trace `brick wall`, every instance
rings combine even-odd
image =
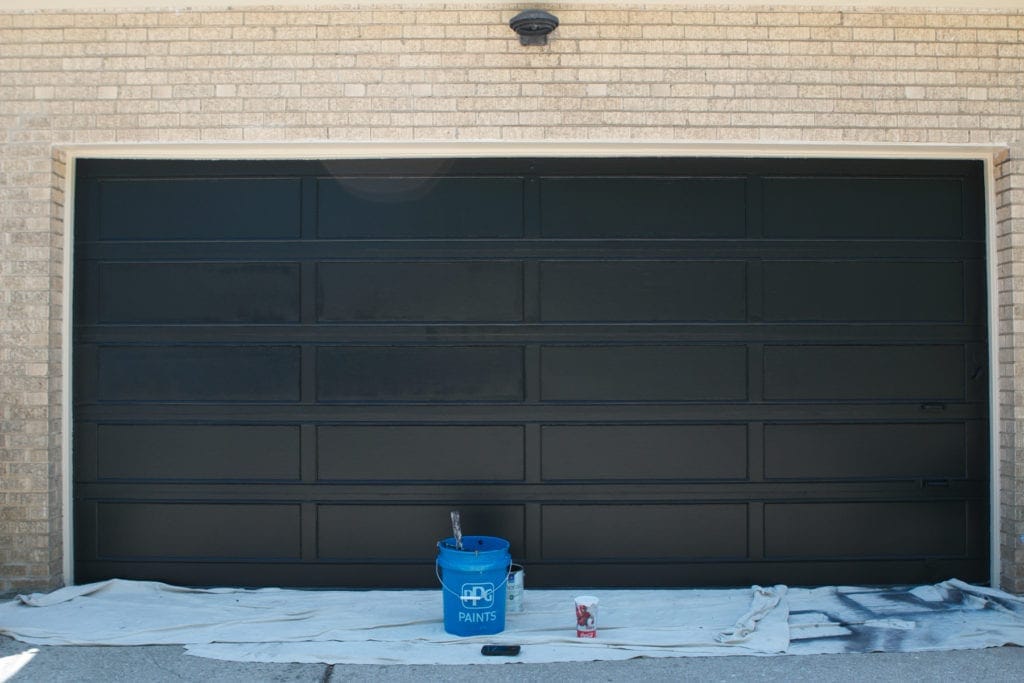
[[[1024,147],[1017,145],[1011,151],[1009,158],[995,168],[996,260],[997,275],[998,327],[990,332],[999,336],[998,378],[1000,413],[999,462],[1000,474],[999,478],[1001,531],[999,540],[1001,553],[1000,582],[1005,589],[1024,594],[1024,440],[1024,397],[1022,393],[1022,375],[1024,371],[1024,349],[1017,342],[1024,339],[1024,263],[1020,260],[1024,250],[1023,222],[1024,210]]]
[[[1002,586],[1024,593],[1024,418],[1019,408],[1024,370],[1024,271],[1024,11],[837,10],[697,7],[653,3],[628,10],[582,3],[547,3],[562,23],[547,47],[521,47],[506,23],[522,4],[481,1],[462,5],[333,4],[331,8],[200,11],[0,11],[0,593],[62,583],[62,424],[63,219],[67,146],[91,143],[589,141],[780,143],[905,143],[998,145],[1009,152],[997,168],[999,353]]]

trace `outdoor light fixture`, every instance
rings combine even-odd
[[[545,11],[537,9],[528,9],[519,13],[510,20],[509,25],[519,36],[521,45],[547,45],[547,35],[560,25],[557,17]]]

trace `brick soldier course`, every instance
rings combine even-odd
[[[1024,414],[1024,343],[1024,214],[1024,8],[946,9],[647,3],[619,7],[581,2],[536,3],[557,14],[562,23],[545,47],[524,48],[506,24],[523,3],[346,2],[298,4],[181,2],[182,9],[107,9],[98,1],[76,3],[81,9],[0,7],[0,594],[63,585],[67,428],[65,420],[65,209],[69,158],[84,145],[153,144],[209,145],[283,143],[309,150],[323,143],[379,144],[383,157],[397,145],[444,144],[457,156],[461,143],[496,143],[540,149],[546,144],[636,143],[649,150],[695,148],[720,155],[731,149],[812,149],[815,154],[924,153],[934,156],[971,149],[990,156],[994,179],[994,263],[998,317],[990,331],[998,345],[998,480],[1001,588],[1024,593]]]

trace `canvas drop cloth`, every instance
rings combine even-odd
[[[600,602],[597,640],[589,641],[575,638],[572,597],[580,591],[527,590],[524,613],[508,615],[503,634],[462,639],[443,632],[441,591],[312,591],[277,589],[187,589],[159,583],[115,580],[24,596],[0,605],[0,633],[38,645],[129,645],[182,644],[193,655],[234,661],[372,664],[442,664],[575,661],[688,656],[797,654],[980,648],[1008,644],[1024,645],[1024,599],[953,580],[930,586],[895,589],[850,588],[788,589],[784,586],[720,590],[595,590]],[[522,654],[514,659],[480,656],[481,643],[522,644]]]

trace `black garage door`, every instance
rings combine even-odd
[[[465,532],[507,537],[532,586],[886,583],[988,578],[988,465],[983,186],[980,162],[655,159],[480,159],[300,162],[81,161],[77,169],[74,358],[75,568],[78,582],[117,576],[196,584],[339,586],[432,586],[435,540],[448,535],[448,511],[462,510]]]

